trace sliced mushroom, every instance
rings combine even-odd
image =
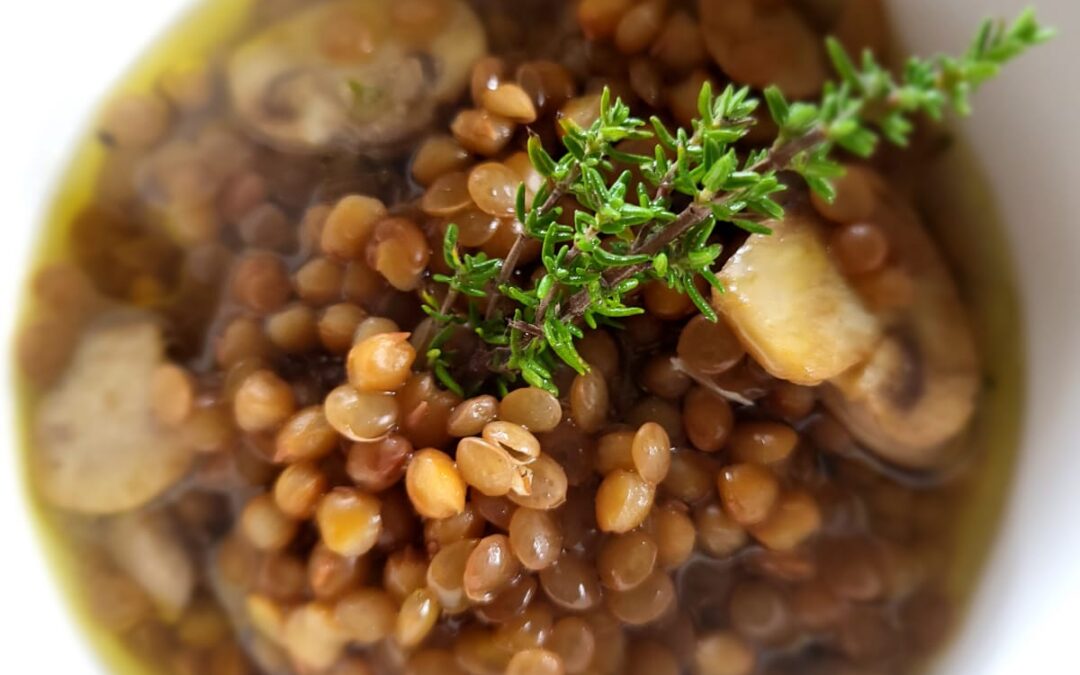
[[[854,288],[833,263],[820,232],[822,226],[815,216],[793,213],[775,226],[774,236],[753,235],[719,274],[728,292],[714,295],[714,302],[744,342],[748,351],[771,375],[802,384],[823,383],[824,402],[861,443],[894,465],[923,469],[941,466],[958,446],[949,442],[962,432],[972,416],[979,387],[979,367],[972,331],[955,285],[937,249],[910,208],[881,181],[876,180],[877,205],[871,219],[888,234],[895,265],[910,277],[912,286],[909,302],[876,310],[867,309]]]
[[[757,0],[698,0],[698,8],[706,48],[716,63],[735,81],[758,88],[776,84],[789,98],[804,98],[816,95],[824,84],[827,74],[826,61],[821,39],[788,1],[764,2]]]
[[[906,467],[927,468],[941,464],[951,447],[948,442],[962,432],[973,415],[980,386],[979,363],[974,337],[963,302],[939,252],[922,225],[919,218],[903,200],[879,184],[879,205],[872,219],[888,234],[893,253],[912,280],[911,302],[902,308],[881,312],[879,318],[886,336],[866,363],[835,378],[823,389],[825,403],[859,440],[890,462]]]
[[[864,306],[855,290],[849,285],[833,262],[824,242],[821,224],[813,215],[792,210],[783,221],[767,223],[773,230],[772,235],[752,235],[725,265],[719,276],[725,288],[725,293],[713,293],[713,303],[723,314],[750,354],[770,375],[803,385],[817,385],[838,375],[867,359],[881,336],[879,322]]]
[[[336,0],[307,7],[266,28],[237,49],[228,66],[228,83],[234,109],[251,134],[283,151],[321,153],[341,146],[362,152],[383,153],[421,131],[431,121],[437,105],[455,100],[466,87],[472,63],[486,52],[485,33],[479,20],[464,0],[433,0],[400,4],[383,0]]]
[[[117,565],[148,594],[160,612],[167,618],[177,618],[188,603],[195,587],[196,573],[190,553],[185,547],[167,514],[162,511],[141,511],[116,516],[105,523],[105,543]]]
[[[54,505],[74,511],[96,514],[116,513],[136,508],[155,498],[185,475],[192,461],[192,447],[178,435],[158,428],[150,407],[152,374],[164,357],[164,343],[161,328],[144,314],[113,312],[87,328],[61,381],[40,401],[35,422],[35,445],[32,457],[33,474],[43,496]]]

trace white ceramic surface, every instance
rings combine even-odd
[[[965,627],[938,670],[946,674],[1078,673],[1074,631],[1080,604],[1080,385],[1080,167],[1080,139],[1074,118],[1080,107],[1080,40],[1080,4],[1073,0],[1035,0],[1043,20],[1061,28],[1062,36],[1008,71],[977,99],[977,115],[960,126],[991,182],[1013,246],[1022,297],[1027,360],[1027,393],[1022,448],[1004,523]],[[181,10],[188,0],[9,0],[0,7],[0,307],[0,339],[8,344],[19,285],[38,222],[54,181],[89,114],[114,79]],[[0,582],[0,672],[79,675],[102,672],[66,614],[26,519],[13,450],[8,360],[0,358]],[[977,19],[988,14],[1013,15],[1025,0],[892,0],[897,29],[914,52],[961,48]]]

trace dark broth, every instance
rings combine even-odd
[[[822,523],[791,551],[763,545],[730,519],[716,495],[716,475],[734,463],[731,447],[709,453],[694,449],[679,420],[668,430],[685,480],[661,482],[651,518],[638,530],[658,542],[661,517],[693,524],[695,549],[669,569],[679,605],[645,626],[623,626],[610,614],[634,614],[617,600],[589,600],[586,612],[574,611],[548,575],[521,574],[510,590],[538,586],[528,611],[539,630],[466,610],[442,619],[420,647],[402,651],[389,636],[370,644],[344,639],[326,668],[306,664],[266,627],[301,610],[334,608],[366,587],[398,608],[383,569],[407,548],[424,561],[456,539],[506,533],[508,500],[470,496],[474,521],[455,535],[413,512],[401,475],[380,490],[384,537],[355,560],[326,553],[313,517],[300,517],[286,544],[259,551],[245,536],[239,516],[257,494],[270,493],[287,462],[274,462],[276,429],[241,432],[231,414],[238,379],[261,367],[289,382],[298,409],[318,403],[345,378],[343,352],[323,333],[307,348],[290,350],[268,343],[265,325],[286,303],[255,311],[235,299],[235,262],[266,248],[290,281],[287,300],[326,321],[352,327],[361,315],[390,318],[408,332],[423,319],[416,293],[393,289],[361,259],[324,268],[354,280],[352,291],[340,278],[327,299],[297,298],[298,271],[322,255],[310,229],[341,198],[352,193],[378,197],[393,213],[415,220],[436,253],[443,219],[416,206],[426,188],[411,177],[416,146],[430,134],[444,134],[457,112],[472,105],[468,87],[393,148],[359,154],[352,146],[316,153],[285,152],[252,135],[237,119],[221,82],[221,67],[237,44],[304,3],[287,0],[216,0],[198,8],[145,57],[116,95],[162,97],[162,78],[208,70],[207,103],[169,106],[168,127],[153,144],[128,151],[98,127],[80,150],[63,182],[40,247],[40,271],[31,282],[19,354],[29,485],[42,480],[34,431],[40,403],[70,367],[64,358],[101,316],[132,308],[165,327],[167,360],[192,378],[195,408],[220,441],[207,442],[178,476],[134,509],[59,508],[54,492],[31,490],[45,538],[76,607],[110,668],[122,673],[333,673],[499,672],[516,648],[555,644],[545,623],[583,615],[596,644],[593,661],[575,672],[663,672],[664,664],[706,675],[914,672],[940,648],[959,618],[996,524],[1016,442],[1019,363],[1006,251],[986,223],[994,220],[961,152],[938,155],[930,135],[911,152],[883,157],[877,168],[893,187],[919,206],[950,259],[971,312],[987,381],[959,469],[931,480],[836,452],[851,441],[817,402],[804,410],[798,401],[808,393],[769,377],[748,356],[724,375],[724,384],[762,398],[758,406],[734,411],[739,423],[779,424],[799,431],[799,446],[770,469],[785,496],[808,495]],[[726,81],[708,54],[668,56],[689,63],[650,67],[613,49],[610,38],[585,41],[572,12],[555,11],[546,2],[475,1],[492,53],[512,64],[551,58],[572,73],[575,98],[609,85],[632,100],[640,113],[678,118],[700,74]],[[555,512],[568,547],[592,571],[603,543],[614,536],[597,531],[593,516],[598,436],[681,415],[689,384],[665,399],[642,389],[650,357],[673,353],[689,312],[666,322],[632,327],[620,341],[622,363],[609,381],[614,414],[600,433],[584,434],[568,421],[539,439],[569,473],[568,501]],[[201,143],[220,149],[214,156],[226,165],[205,204],[215,225],[208,236],[190,212],[171,212],[145,178],[170,144]],[[147,528],[183,553],[193,577],[186,595],[172,608],[131,578],[122,518],[169,524]],[[442,431],[455,397],[435,388],[419,394],[426,411],[400,432],[416,450],[433,444],[450,453],[457,443]],[[224,216],[225,190],[240,192],[240,175],[256,176],[264,190],[243,216],[264,207],[264,224]],[[350,443],[339,438],[332,453],[312,461],[330,486],[356,488],[345,459]],[[840,3],[797,2],[805,24],[823,32]],[[649,83],[629,81],[634,68],[656,74],[660,100],[654,108],[642,100]],[[550,148],[557,144],[553,110],[532,125]],[[255,333],[235,342],[245,358],[222,357],[223,333]],[[363,568],[333,592],[315,585],[356,566]],[[693,3],[670,2],[665,17],[684,10],[693,25]],[[498,160],[523,147],[520,127]],[[694,476],[706,478],[702,496],[691,495]],[[867,40],[885,29],[870,20]],[[713,660],[695,667],[695,650]],[[749,657],[753,671],[737,667]],[[962,236],[978,226],[981,237]]]

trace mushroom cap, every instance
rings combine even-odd
[[[392,3],[381,0],[335,0],[302,9],[273,24],[239,46],[227,66],[228,86],[234,111],[249,133],[269,145],[286,152],[322,153],[341,147],[362,152],[384,153],[417,134],[431,122],[437,105],[455,100],[467,86],[471,66],[486,50],[485,33],[479,20],[464,0],[441,0],[430,4],[440,12],[422,31],[401,22]]]
[[[139,507],[158,496],[185,475],[193,458],[192,446],[178,433],[159,428],[150,406],[152,373],[164,358],[164,341],[160,326],[142,313],[116,312],[103,316],[83,334],[65,374],[53,389],[44,395],[37,410],[32,467],[37,486],[48,501],[61,508],[89,514],[117,513]]]

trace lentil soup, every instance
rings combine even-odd
[[[555,370],[559,395],[528,385],[457,393],[428,366],[433,320],[422,311],[424,296],[442,294],[443,237],[453,222],[461,249],[503,258],[516,248],[523,278],[538,265],[539,241],[515,247],[517,185],[534,194],[544,181],[525,152],[530,134],[556,148],[563,118],[590,124],[605,86],[642,115],[690,125],[703,81],[779,85],[792,99],[814,95],[828,76],[821,37],[833,33],[851,50],[891,51],[884,10],[877,0],[585,0],[563,3],[480,0],[229,0],[201,6],[105,107],[62,192],[17,340],[31,486],[77,605],[117,671],[193,675],[687,673],[706,675],[915,673],[942,645],[960,612],[989,524],[970,520],[982,503],[998,503],[1011,432],[990,433],[984,409],[1014,420],[1013,402],[984,388],[984,363],[1016,349],[984,338],[982,308],[966,306],[944,257],[928,235],[921,180],[940,140],[928,130],[907,150],[849,163],[831,204],[793,186],[788,215],[766,235],[721,231],[725,293],[712,298],[722,320],[710,322],[685,295],[654,282],[640,295],[645,314],[586,332],[578,345],[588,371]],[[461,330],[449,339],[459,354],[477,350],[474,337]]]

